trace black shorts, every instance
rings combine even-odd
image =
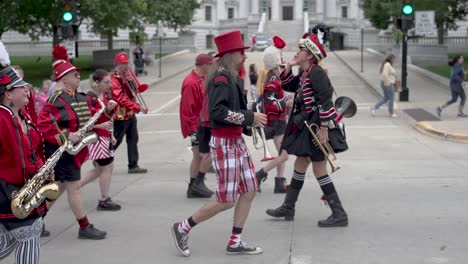
[[[60,159],[55,167],[54,172],[55,170],[55,181],[65,182],[70,181],[79,181],[81,178],[81,169],[75,164],[73,156],[65,152]]]
[[[210,153],[210,148],[209,144],[211,137],[211,128],[209,127],[199,126],[198,136],[199,146],[199,152],[204,154],[209,153]]]
[[[276,119],[278,120],[271,120],[270,122],[270,126],[264,128],[265,136],[267,140],[273,139],[275,136],[279,136],[284,135],[286,127],[286,121],[284,120],[280,120]]]
[[[106,166],[110,164],[114,161],[114,157],[107,157],[109,158],[98,159],[94,161],[100,166]]]

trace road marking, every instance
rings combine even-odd
[[[154,113],[144,114],[141,113],[137,114],[138,119],[139,118],[146,117],[165,116],[177,116],[180,114],[178,113]]]
[[[376,125],[364,126],[360,126],[346,125],[346,128],[354,128],[361,129],[378,128],[398,128],[398,126],[394,125],[379,125],[381,126]]]
[[[148,131],[140,132],[138,133],[142,135],[146,134],[148,135],[155,134],[167,134],[176,133],[180,133],[180,130],[161,130],[157,131]]]
[[[145,92],[144,95],[173,95],[180,94],[180,92],[168,92],[156,91],[153,91],[149,92]]]
[[[160,107],[152,111],[150,111],[150,114],[153,114],[157,113],[163,109],[167,107],[173,103],[181,98],[181,95],[179,95],[177,96],[166,103]]]

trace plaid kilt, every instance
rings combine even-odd
[[[217,178],[217,183],[216,196],[218,202],[235,202],[240,194],[248,192],[256,192],[258,188],[254,165],[250,154],[243,138],[235,139],[219,138],[212,135],[210,142],[211,154],[213,166],[216,172]]]

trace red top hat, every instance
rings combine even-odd
[[[299,43],[299,47],[301,48],[305,48],[311,52],[317,59],[319,61],[320,61],[328,56],[327,55],[325,51],[319,41],[319,40],[315,34],[311,34],[305,38],[300,40]]]
[[[279,49],[283,49],[286,45],[285,41],[278,36],[274,35],[276,36],[273,36],[273,42],[275,47]]]
[[[217,47],[218,51],[218,53],[214,56],[216,57],[220,57],[225,54],[227,53],[239,51],[251,48],[249,46],[245,46],[242,40],[241,34],[239,30],[235,30],[233,31],[227,32],[223,34],[219,35],[214,38],[214,41]]]
[[[63,60],[57,60],[59,61],[55,61],[52,65],[54,69],[53,72],[55,80],[56,81],[58,81],[68,73],[72,71],[79,71],[80,69],[75,67],[74,65],[67,61]]]
[[[122,52],[123,53],[120,53],[116,54],[114,61],[114,63],[128,63],[129,61],[128,55],[127,54]]]

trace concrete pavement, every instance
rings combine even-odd
[[[464,118],[456,118],[457,113],[458,102],[443,110],[441,119],[435,116],[435,110],[437,106],[441,105],[450,99],[451,95],[449,85],[448,87],[449,79],[438,76],[414,65],[409,65],[407,79],[410,97],[409,102],[397,102],[400,109],[399,113],[418,130],[425,134],[445,140],[449,140],[468,143],[468,119]],[[377,94],[382,96],[383,92],[380,86],[379,71],[381,63],[385,56],[372,50],[367,50],[364,54],[364,71],[361,73],[361,52],[357,50],[336,51],[335,53],[339,59]],[[412,115],[407,109],[421,109],[420,113],[424,115],[422,119],[420,114]],[[396,64],[395,68],[399,76],[401,76],[401,64]],[[380,114],[386,114],[386,107],[383,106]],[[428,113],[432,114],[434,118],[425,119],[424,117],[429,117]],[[397,94],[394,99],[398,100]],[[468,112],[466,107],[464,113]]]
[[[321,192],[309,169],[307,173],[305,185],[296,207],[297,212],[294,223],[271,219],[265,213],[266,208],[275,208],[282,203],[284,196],[273,194],[275,171],[270,172],[269,177],[262,186],[263,192],[256,197],[243,235],[244,241],[264,247],[264,254],[256,256],[226,256],[224,250],[231,230],[233,210],[225,212],[195,227],[190,234],[189,245],[193,255],[189,258],[181,257],[174,247],[170,227],[173,222],[187,217],[210,199],[185,199],[191,154],[187,149],[189,142],[181,137],[178,113],[180,86],[189,69],[159,82],[143,94],[152,113],[138,116],[140,139],[140,165],[150,170],[144,175],[128,175],[125,143],[117,150],[111,192],[112,198],[124,207],[120,212],[99,212],[95,210],[99,196],[98,183],[91,183],[82,189],[84,205],[91,222],[108,233],[108,238],[100,241],[85,241],[77,239],[78,226],[71,213],[65,197],[59,199],[46,218],[47,227],[53,236],[42,240],[41,263],[55,264],[108,263],[179,263],[210,264],[227,263],[310,264],[416,264],[464,263],[468,255],[467,239],[468,216],[464,208],[468,189],[466,157],[468,153],[465,145],[433,139],[421,135],[403,118],[392,119],[381,113],[373,119],[367,110],[379,98],[331,53],[325,62],[337,94],[351,96],[359,106],[355,118],[345,120],[350,150],[338,156],[337,164],[342,168],[331,176],[350,218],[350,225],[345,228],[328,229],[318,228],[316,222],[331,213],[320,199]],[[250,137],[245,137],[257,169],[263,165],[259,162],[264,152],[254,150]],[[171,66],[174,71],[193,65],[195,53]],[[261,64],[261,53],[248,53],[248,63]],[[292,172],[294,157],[290,157],[286,167],[288,182]],[[207,174],[207,186],[214,188],[216,181],[213,174]],[[88,161],[82,169],[83,173],[92,167]],[[293,54],[287,51],[284,56],[288,60]],[[13,263],[11,256],[5,263]],[[269,141],[270,149],[274,150],[273,144]]]

